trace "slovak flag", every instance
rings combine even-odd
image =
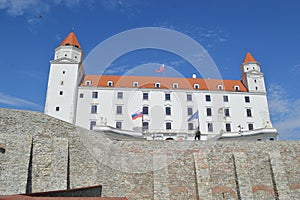
[[[159,68],[155,69],[155,72],[162,72],[166,69],[165,68],[163,63]]]
[[[139,112],[135,112],[135,113],[131,115],[132,120],[134,120],[140,117],[143,117],[143,112],[141,111],[137,111]]]

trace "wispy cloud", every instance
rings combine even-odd
[[[39,0],[0,0],[0,10],[6,10],[7,13],[12,16],[18,16],[26,14],[33,15],[44,13],[50,11],[51,7],[59,5],[63,5],[67,7],[79,6],[78,5],[82,2],[91,1],[93,0],[85,0],[87,1],[81,0],[47,0],[43,1]],[[28,23],[37,23],[38,19],[33,17],[28,19]]]
[[[278,129],[281,139],[300,139],[300,99],[295,99],[290,97],[286,91],[281,85],[277,84],[271,84],[269,88],[269,95],[268,97],[270,109],[271,114],[274,125],[274,127]]]
[[[42,106],[30,101],[20,98],[16,97],[0,92],[0,104],[4,104],[5,105],[14,107],[19,108],[29,108],[35,110],[41,111],[43,108]]]
[[[189,36],[197,41],[206,48],[212,50],[213,50],[218,43],[222,43],[227,41],[228,36],[224,30],[220,27],[202,27],[187,25],[183,25],[179,26],[177,25],[171,24],[167,21],[160,21],[162,22],[155,23],[154,26],[157,26],[161,27],[175,30],[185,34]]]

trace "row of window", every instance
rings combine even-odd
[[[145,93],[144,91],[143,96],[143,100],[149,100],[149,93]],[[165,100],[171,100],[171,94],[169,93],[165,93]],[[118,92],[117,95],[117,99],[123,99],[123,92]],[[205,95],[205,98],[206,102],[211,102],[211,95]],[[92,92],[92,98],[97,99],[98,97],[98,92]],[[192,101],[192,94],[187,94],[186,99],[188,101]],[[223,101],[225,102],[229,102],[229,99],[227,95],[224,95],[223,97]],[[244,99],[246,103],[250,103],[250,98],[249,96],[245,96]],[[82,98],[84,97],[84,94],[82,93],[80,93],[79,97]],[[60,95],[64,94],[63,93],[63,91],[60,91]]]
[[[97,114],[98,110],[98,106],[96,105],[92,105],[91,108],[91,113],[93,114]],[[116,108],[116,114],[122,114],[123,106],[119,105],[117,105]],[[142,110],[144,115],[148,115],[149,113],[149,107],[147,106],[143,106]],[[224,111],[224,116],[226,117],[230,117],[230,112],[229,108],[225,108]],[[212,116],[212,108],[206,108],[206,116]],[[165,114],[167,115],[171,115],[171,107],[165,107]],[[246,116],[248,117],[252,117],[252,110],[250,109],[246,109]],[[191,108],[187,108],[187,113],[188,115],[192,115],[193,113],[193,109]],[[60,109],[56,110],[59,111],[59,110]]]
[[[213,123],[209,122],[208,124],[207,122],[207,131],[209,132],[213,132]],[[170,130],[172,129],[172,125],[171,122],[166,122],[165,124],[165,128],[166,130]],[[148,130],[149,128],[149,122],[143,122],[142,127],[143,130]],[[226,132],[231,132],[231,124],[226,122],[225,127]],[[116,124],[116,128],[121,129],[122,129],[122,123],[121,121],[117,121]],[[188,123],[188,130],[194,130],[194,124],[192,123]],[[91,121],[90,124],[90,129],[91,131],[96,124],[96,121]],[[254,129],[254,125],[251,123],[249,123],[248,126],[248,130],[252,130]]]
[[[114,86],[114,82],[112,81],[107,81],[107,86],[110,87]],[[160,88],[161,86],[162,85],[158,82],[153,84],[155,88]],[[196,82],[193,86],[194,89],[200,89],[200,85],[197,83]],[[178,83],[173,83],[172,86],[172,88],[177,89],[179,87]],[[88,79],[85,83],[86,86],[89,86],[93,83],[89,80]],[[240,89],[241,88],[237,85],[236,85],[233,87],[235,91],[239,91]],[[134,87],[138,87],[139,85],[139,83],[137,82],[133,82],[132,86]],[[222,90],[224,89],[223,85],[218,85],[217,88],[218,90]]]

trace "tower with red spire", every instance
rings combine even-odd
[[[261,73],[260,64],[256,60],[250,53],[248,51],[241,65],[242,77],[242,81],[244,85],[245,85],[249,92],[260,93],[266,93],[265,83],[264,80],[264,76],[262,72]]]
[[[82,62],[84,54],[82,50],[74,32],[71,32],[61,43],[55,50],[54,59],[50,63],[50,69],[48,82],[48,86],[46,98],[45,108],[44,112],[49,115],[71,123],[75,124],[76,120],[76,112],[77,100],[78,86],[80,83],[84,74],[84,70]]]

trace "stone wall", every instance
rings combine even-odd
[[[4,109],[0,109],[0,143],[3,148],[0,153],[0,195],[23,193],[41,192],[53,190],[60,190],[91,186],[102,185],[102,196],[125,196],[129,199],[152,199],[156,200],[173,199],[300,199],[300,141],[240,142],[165,141],[117,141],[109,139],[103,134],[86,130],[39,113]]]

